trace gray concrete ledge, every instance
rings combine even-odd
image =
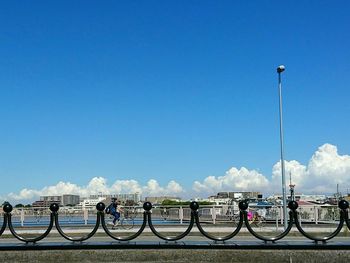
[[[265,250],[233,249],[211,249],[207,250],[201,249],[135,249],[131,250],[117,249],[93,249],[89,250],[48,250],[40,251],[36,250],[16,251],[0,251],[0,262],[71,262],[145,262],[149,263],[154,262],[166,262],[183,263],[192,262],[215,263],[228,262],[232,263],[253,262],[259,262],[278,263],[285,262],[292,263],[301,262],[320,263],[325,262],[329,263],[334,262],[341,263],[350,261],[350,250],[289,250],[269,249]]]
[[[290,241],[264,242],[259,240],[251,241],[227,241],[223,242],[205,241],[179,241],[175,242],[157,241],[131,241],[127,242],[123,241],[86,242],[47,242],[29,243],[27,244],[22,242],[16,243],[0,243],[0,251],[21,251],[52,250],[97,250],[101,249],[110,250],[118,250],[116,249],[130,250],[145,249],[143,250],[157,249],[164,250],[171,249],[182,250],[186,249],[199,250],[211,250],[215,249],[226,250],[271,250],[269,249],[278,250],[335,250],[350,251],[350,241],[329,241],[325,243],[321,242],[305,241]]]

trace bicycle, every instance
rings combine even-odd
[[[167,208],[163,208],[163,210],[162,208],[160,212],[161,214],[161,215],[165,222],[169,217],[169,210]]]
[[[129,210],[125,210],[121,213],[121,217],[116,221],[118,222],[116,225],[112,224],[113,225],[112,228],[113,230],[117,228],[119,226],[121,226],[121,228],[128,230],[133,228],[134,226],[134,219],[136,215],[135,216],[135,212],[130,209]],[[111,219],[114,217],[110,217]]]
[[[248,219],[250,226],[262,227],[266,224],[266,220],[262,215],[261,217],[258,213],[254,213],[254,215],[250,218],[252,219]]]
[[[43,211],[38,209],[39,210],[34,210],[34,216],[36,223],[39,223],[41,220],[43,216]]]
[[[249,211],[247,217],[248,218],[248,222],[250,226],[261,227],[265,226],[266,222],[266,221],[265,217],[261,216],[257,213],[256,212],[253,214],[249,214]],[[230,221],[233,222],[234,226],[238,226],[240,220],[240,216],[239,214],[235,214],[230,216]]]

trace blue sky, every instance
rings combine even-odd
[[[279,160],[278,100],[276,66],[284,63],[287,69],[283,76],[285,143],[285,158],[306,164],[318,148],[326,143],[336,146],[340,155],[350,154],[350,126],[348,121],[350,90],[350,32],[349,1],[303,1],[245,1],[241,3],[230,1],[115,1],[62,1],[55,3],[44,1],[18,2],[3,2],[0,9],[1,46],[0,51],[0,175],[2,182],[1,195],[26,188],[38,189],[63,181],[85,186],[93,177],[102,177],[112,183],[116,180],[135,180],[145,185],[152,178],[162,185],[174,180],[189,190],[195,180],[201,181],[208,176],[221,176],[232,167],[253,169],[270,179],[273,167]]]

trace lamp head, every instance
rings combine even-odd
[[[280,73],[284,71],[285,70],[285,66],[283,65],[281,65],[277,67],[277,72]]]

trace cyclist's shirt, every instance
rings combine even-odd
[[[120,212],[119,214],[117,207],[119,206],[115,203],[114,203],[111,205],[110,214],[114,216],[113,223],[114,224],[116,224],[116,221],[119,220],[120,216]]]
[[[250,210],[247,214],[248,220],[252,220],[253,218],[253,212],[251,211]]]
[[[117,209],[117,204],[113,203],[112,205],[111,203],[110,210],[111,215],[112,214],[119,211]]]

